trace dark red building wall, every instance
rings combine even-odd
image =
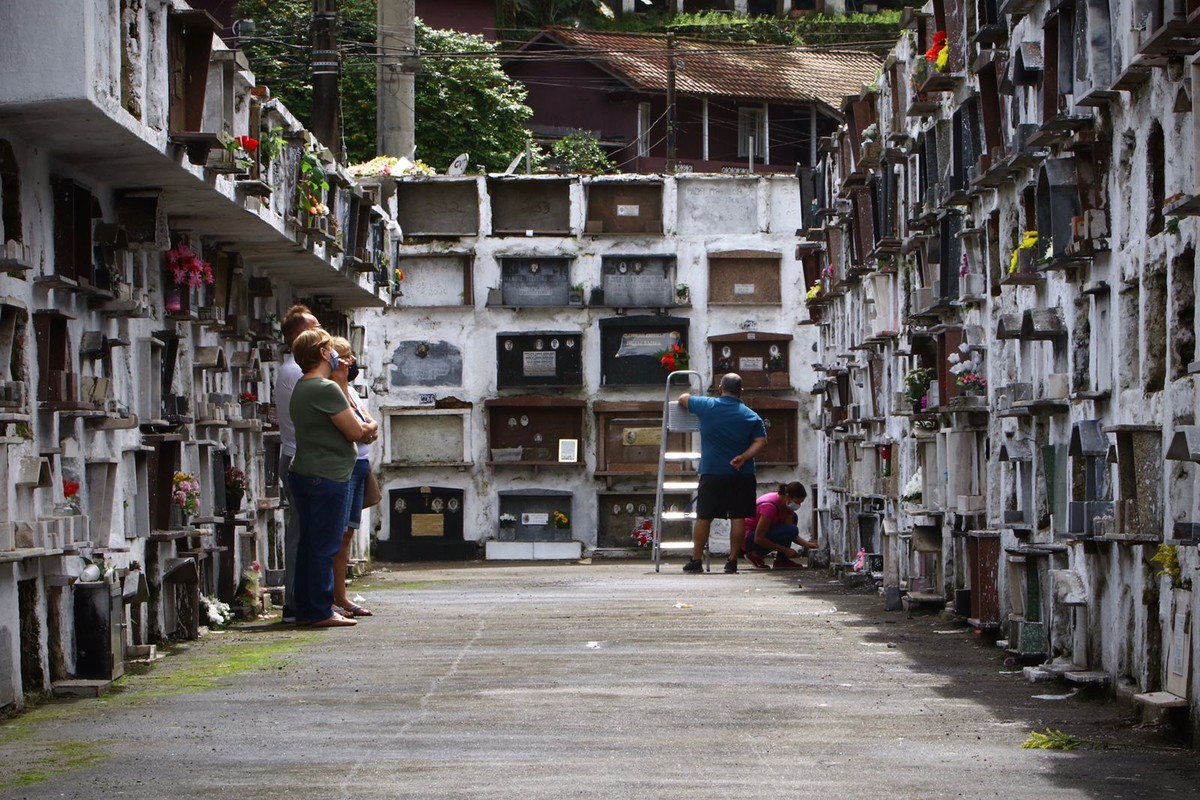
[[[599,132],[602,140],[624,139],[631,142],[636,138],[636,116],[637,102],[628,93],[614,94],[617,85],[608,74],[586,62],[570,61],[545,62],[513,60],[504,65],[506,72],[528,88],[527,104],[535,111],[529,124],[535,131],[549,129],[579,129]]]

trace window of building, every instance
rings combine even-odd
[[[638,103],[637,124],[637,153],[639,157],[649,156],[651,147],[650,140],[651,118],[651,103]]]
[[[750,158],[752,151],[755,158],[761,159],[767,145],[766,136],[766,116],[765,107],[740,107],[738,111],[738,158]]]

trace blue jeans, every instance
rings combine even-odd
[[[361,516],[363,508],[364,494],[367,477],[370,471],[370,461],[366,458],[361,458],[356,461],[349,485],[348,528],[358,529],[361,524]]]
[[[798,525],[778,523],[771,526],[767,533],[767,538],[774,543],[779,545],[788,546],[794,542],[799,532]],[[755,539],[754,530],[748,527],[745,538],[745,551],[761,556],[771,551],[754,544]]]
[[[333,591],[333,560],[340,549],[343,534],[346,528],[349,508],[349,483],[291,472],[288,479],[294,506],[293,520],[298,531],[298,541],[295,574],[295,596],[293,607],[298,621],[318,622],[332,616]]]

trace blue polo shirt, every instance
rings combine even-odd
[[[701,475],[726,474],[755,474],[755,465],[753,459],[747,460],[740,471],[734,469],[729,462],[747,449],[754,439],[767,437],[765,426],[760,416],[748,407],[738,398],[726,395],[715,397],[688,397],[688,410],[700,419],[701,457],[699,471]]]

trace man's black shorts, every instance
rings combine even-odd
[[[696,509],[697,518],[701,520],[746,518],[755,516],[756,504],[756,476],[751,473],[737,473],[735,474],[713,474],[700,476]]]

